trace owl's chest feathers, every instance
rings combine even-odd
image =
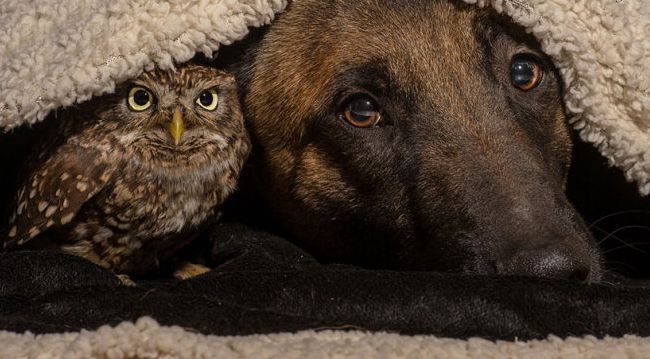
[[[197,229],[210,222],[215,210],[224,197],[222,188],[217,181],[223,172],[219,166],[211,166],[196,173],[188,172],[183,176],[171,177],[160,173],[154,169],[135,164],[131,161],[121,161],[117,174],[95,198],[81,224],[76,226],[72,233],[79,239],[91,239],[91,242],[83,241],[67,249],[73,252],[95,252],[98,258],[97,262],[117,272],[142,273],[157,267],[161,261],[166,259],[193,238]]]
[[[113,180],[109,189],[101,194],[97,202],[98,208],[106,217],[107,224],[132,233],[146,233],[148,237],[167,237],[199,226],[211,216],[230,188],[223,188],[225,184],[220,181],[224,171],[219,164],[205,166],[195,170],[174,172],[158,169],[130,158],[122,166],[118,177]]]

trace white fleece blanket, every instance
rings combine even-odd
[[[106,326],[93,332],[83,331],[79,333],[39,335],[0,332],[0,358],[78,359],[165,358],[208,358],[231,359],[248,358],[261,359],[272,358],[287,359],[356,358],[464,358],[491,359],[516,358],[538,359],[567,358],[647,359],[650,352],[650,341],[633,336],[599,339],[592,337],[562,339],[550,336],[547,340],[523,342],[493,342],[481,339],[459,340],[438,338],[430,336],[400,336],[395,334],[333,331],[317,332],[309,331],[292,334],[259,335],[244,337],[228,337],[206,336],[189,332],[178,327],[161,327],[151,318],[142,318],[136,323],[123,323],[113,328]]]
[[[6,130],[43,120],[52,110],[113,91],[115,85],[154,67],[171,68],[174,62],[188,61],[197,51],[211,57],[221,44],[228,44],[245,36],[249,27],[269,23],[286,4],[286,0],[1,0],[0,5],[0,129]],[[650,5],[647,0],[464,0],[506,13],[533,33],[558,66],[566,84],[566,104],[583,139],[596,145],[603,155],[624,171],[628,179],[637,181],[641,192],[650,193]],[[365,358],[376,357],[399,358],[465,357],[474,358],[646,358],[650,352],[650,340],[635,337],[596,339],[591,337],[562,340],[553,337],[543,341],[495,343],[477,339],[468,341],[354,332],[308,332],[246,337],[214,337],[191,333],[178,328],[161,327],[148,318],[134,324],[124,323],[115,328],[105,327],[93,332],[44,335],[0,333],[0,358]]]
[[[1,0],[0,5],[0,128],[10,129],[22,124],[41,121],[54,109],[87,100],[92,97],[112,92],[117,84],[137,76],[144,70],[151,70],[156,66],[165,70],[189,60],[199,51],[209,57],[223,44],[229,44],[244,37],[248,32],[248,26],[259,26],[270,23],[275,13],[285,8],[286,0],[44,0]]]

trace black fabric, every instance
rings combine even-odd
[[[0,254],[0,329],[46,333],[94,329],[105,324],[115,325],[124,320],[134,321],[142,316],[151,316],[164,325],[177,325],[207,334],[236,335],[259,333],[290,332],[307,329],[353,329],[396,332],[406,334],[434,334],[440,336],[460,338],[479,336],[491,339],[540,338],[553,334],[563,337],[574,335],[621,336],[625,334],[650,335],[650,289],[630,286],[590,285],[523,278],[485,277],[436,273],[373,271],[338,265],[321,265],[287,241],[237,224],[224,224],[216,227],[213,234],[215,271],[187,281],[163,280],[140,281],[136,287],[125,287],[110,273],[79,258],[51,252],[16,252]]]

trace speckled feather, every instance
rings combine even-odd
[[[154,269],[192,239],[195,233],[211,221],[217,208],[235,188],[239,173],[250,150],[250,142],[244,126],[233,76],[212,68],[196,65],[185,65],[172,72],[147,72],[131,83],[119,87],[115,94],[96,99],[73,111],[66,111],[57,132],[58,146],[43,148],[17,194],[4,248],[11,249],[27,244],[37,247],[52,247],[84,257],[117,273],[143,274]],[[148,88],[156,100],[148,111],[134,112],[126,104],[127,92],[134,85]],[[175,146],[165,126],[178,106],[183,107],[187,130],[181,142]],[[211,112],[203,109],[194,103],[200,92],[216,87],[219,101],[217,109]]]

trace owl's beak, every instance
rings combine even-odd
[[[178,145],[181,139],[182,135],[185,130],[183,116],[180,107],[177,107],[173,115],[171,123],[169,125],[169,131],[171,135],[174,140],[175,145]]]

